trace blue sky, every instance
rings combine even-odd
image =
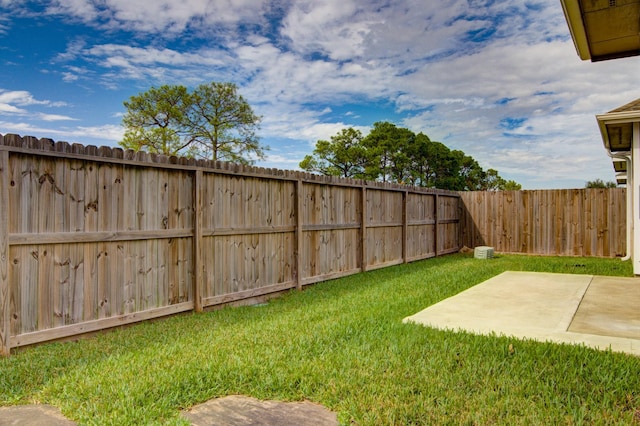
[[[132,0],[84,0],[46,1],[0,0],[0,134],[14,133],[87,144],[116,146],[122,135],[123,101],[155,85],[180,84],[190,87],[209,81],[234,82],[262,119],[260,136],[271,149],[261,166],[294,169],[319,139],[327,139],[349,126],[368,132],[374,122],[388,120],[471,155],[485,168],[496,168],[504,178],[517,180],[526,189],[583,187],[588,179],[614,180],[611,162],[605,152],[594,117],[640,97],[640,57],[597,63],[579,61],[558,0],[438,0]]]

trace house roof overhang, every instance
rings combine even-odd
[[[577,51],[580,58],[584,60],[598,61],[640,55],[640,0],[560,0],[569,29]]]
[[[597,115],[596,116],[605,148],[613,154],[631,151],[632,146],[633,128],[633,122],[640,122],[640,98],[621,107],[615,109],[605,114]]]
[[[628,171],[625,158],[632,149],[633,141],[633,123],[640,122],[640,98],[634,101],[613,110],[605,114],[596,115],[604,146],[612,157],[614,170],[616,173],[616,180],[618,184],[626,184]]]

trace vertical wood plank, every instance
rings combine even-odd
[[[180,262],[179,249],[180,243],[179,239],[172,239],[168,241],[167,275],[168,292],[168,305],[178,303],[180,290],[180,279],[179,270]],[[179,198],[179,194],[181,189],[180,185],[182,181],[182,176],[178,173],[174,172],[169,174],[169,179],[167,191],[168,206],[167,217],[167,229],[178,229],[178,216],[180,207]]]
[[[302,259],[301,259],[303,247],[303,219],[302,215],[303,209],[303,184],[301,179],[298,179],[295,184],[295,208],[294,212],[296,224],[295,227],[295,236],[294,267],[294,277],[297,290],[302,290]]]
[[[9,213],[12,209],[9,200],[9,186],[10,182],[9,171],[9,151],[0,151],[0,257],[0,355],[5,356],[9,356],[10,352],[10,302],[9,281],[10,281],[8,264],[9,260],[9,245],[8,241],[9,231]]]
[[[159,200],[158,194],[160,181],[159,170],[155,169],[146,169],[147,184],[144,193],[144,229],[150,231],[160,229],[159,210],[158,212]],[[159,241],[155,239],[147,240],[146,256],[147,264],[145,286],[145,297],[148,308],[152,309],[159,306],[158,265],[159,267]]]
[[[202,193],[203,171],[199,168],[195,173],[193,192],[194,207],[193,214],[194,231],[193,240],[193,266],[194,270],[193,285],[194,308],[196,312],[202,312],[203,309],[202,302],[203,287],[205,284],[203,269],[203,264],[202,251],[203,247],[202,218]]]
[[[367,242],[367,188],[363,185],[361,189],[361,215],[360,219],[361,223],[360,230],[360,241],[361,251],[360,255],[361,271],[364,272],[367,270],[367,249],[368,251]]]
[[[404,191],[402,194],[402,240],[402,255],[403,263],[408,263],[408,211],[407,213],[408,205],[408,192]]]
[[[440,230],[439,218],[440,204],[441,200],[438,194],[434,194],[434,213],[433,211],[435,223],[434,228],[434,232],[433,239],[434,237],[435,254],[436,258],[439,254],[439,248],[440,240],[438,237]]]

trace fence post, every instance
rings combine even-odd
[[[195,171],[194,184],[194,232],[193,236],[194,240],[193,249],[194,275],[193,279],[194,283],[193,295],[194,299],[194,310],[197,312],[203,312],[202,299],[204,280],[202,254],[202,240],[203,236],[202,223],[202,204],[201,195],[203,175],[203,171],[199,169]]]
[[[9,151],[0,151],[0,355],[5,356],[9,356],[10,352],[10,294],[8,266],[9,258],[9,245],[8,240],[9,234],[8,230],[9,226],[9,173]]]

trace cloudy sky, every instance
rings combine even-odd
[[[594,117],[640,97],[640,57],[597,63],[579,61],[558,0],[73,0],[51,1],[0,0],[0,134],[14,133],[87,144],[116,146],[122,135],[123,101],[155,85],[180,84],[190,87],[209,81],[234,82],[262,119],[260,136],[271,149],[261,166],[293,169],[319,139],[327,139],[346,126],[360,129],[366,134],[375,121],[390,121],[470,154],[485,168],[496,168],[504,178],[517,180],[526,189],[583,187],[589,179],[615,180],[611,163],[605,152]]]

